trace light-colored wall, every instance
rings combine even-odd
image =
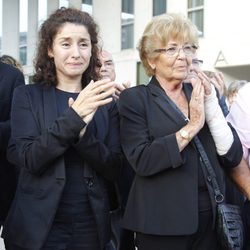
[[[245,79],[250,81],[250,34],[248,31],[248,23],[250,4],[250,0],[204,0],[204,37],[200,38],[199,58],[204,60],[203,70],[221,70],[225,75],[227,81],[237,78]],[[122,82],[129,80],[133,83],[136,84],[137,70],[136,66],[139,59],[138,53],[136,47],[146,25],[152,19],[152,4],[153,0],[134,0],[135,19],[134,28],[134,48],[125,50],[121,50],[121,0],[93,0],[93,15],[100,28],[100,35],[102,39],[102,44],[104,48],[112,53],[116,64],[117,77],[117,81]],[[2,53],[9,53],[15,57],[19,57],[18,46],[18,0],[4,1],[3,12],[2,14],[3,22],[3,36]],[[187,4],[188,0],[167,0],[167,12],[174,12],[187,14]],[[47,14],[59,6],[59,0],[47,0]],[[216,61],[220,52],[224,55],[226,61],[216,62]],[[80,6],[81,0],[70,0],[70,4]],[[28,73],[32,72],[32,65],[25,66]],[[28,61],[31,62],[31,54],[34,46],[29,52]],[[29,34],[34,37],[34,30]],[[36,26],[28,25],[29,29]],[[34,38],[30,42],[34,45]],[[11,15],[7,14],[11,12]]]
[[[104,48],[111,52],[112,53],[116,53],[120,51],[121,49],[121,1],[119,0],[93,0],[93,15],[98,24],[100,28],[100,34]]]

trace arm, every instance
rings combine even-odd
[[[1,151],[5,151],[7,149],[8,143],[10,136],[10,117],[11,103],[14,89],[18,86],[20,85],[24,85],[24,77],[22,73],[15,69],[11,69],[15,71],[8,73],[11,74],[12,74],[12,76],[8,78],[8,74],[4,80],[3,84],[8,84],[11,86],[8,86],[9,90],[5,92],[9,93],[9,96],[6,97],[7,99],[6,103],[0,104],[3,105],[8,105],[8,107],[6,107],[6,110],[8,110],[7,116],[5,121],[0,121],[0,149]],[[4,91],[5,87],[3,90]]]
[[[250,172],[249,167],[246,161],[247,160],[242,159],[238,166],[230,170],[229,174],[231,178],[236,184],[238,187],[244,194],[247,198],[249,201],[250,199]]]
[[[182,165],[182,159],[176,139],[175,132],[158,138],[153,138],[150,134],[149,128],[151,124],[148,124],[146,114],[148,102],[144,89],[140,88],[133,88],[122,91],[119,101],[119,108],[121,123],[121,141],[124,152],[129,162],[137,174],[143,176],[149,176],[171,168],[176,168]],[[154,119],[153,113],[151,119]]]
[[[17,156],[16,162],[18,162],[21,167],[25,167],[28,171],[34,174],[40,174],[44,172],[56,158],[62,155],[68,147],[78,139],[79,131],[86,125],[73,109],[69,108],[64,115],[56,119],[50,128],[41,130],[42,124],[39,123],[37,115],[38,115],[33,109],[32,101],[26,87],[17,88],[14,93],[13,102],[11,122],[12,136],[16,144]],[[39,99],[35,101],[41,100]]]
[[[106,107],[107,109],[105,114],[108,116],[108,133],[104,141],[99,139],[87,129],[83,136],[75,146],[76,149],[83,158],[83,159],[87,161],[91,167],[100,174],[109,180],[114,180],[119,173],[121,164],[121,149],[120,142],[119,123],[119,119],[117,107],[114,101],[110,106],[109,104],[99,111],[102,112]],[[97,129],[100,129],[101,125],[103,127],[102,120],[98,120]]]

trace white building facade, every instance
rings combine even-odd
[[[78,8],[91,13],[99,25],[100,29],[100,35],[102,39],[102,46],[113,54],[114,60],[116,65],[117,77],[117,82],[131,81],[133,85],[147,83],[147,78],[141,65],[136,47],[139,40],[146,25],[154,15],[173,12],[182,13],[190,17],[192,21],[196,24],[200,32],[200,48],[198,52],[199,59],[204,61],[203,70],[220,71],[224,73],[227,83],[236,79],[241,79],[250,81],[250,34],[247,29],[249,21],[247,21],[250,7],[250,0],[27,0],[27,17],[22,16],[20,4],[22,0],[2,0],[1,17],[2,23],[1,54],[8,54],[20,60],[20,42],[19,25],[21,18],[27,18],[26,57],[24,68],[26,76],[33,75],[33,70],[32,63],[36,46],[37,37],[39,26],[39,12],[42,7],[45,7],[47,16],[56,9],[62,6]]]

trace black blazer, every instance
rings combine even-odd
[[[17,69],[7,64],[0,62],[0,221],[4,220],[6,216],[12,199],[15,191],[16,182],[16,178],[13,166],[7,161],[6,152],[7,147],[10,135],[10,116],[11,104],[14,88],[20,85],[25,85],[23,74]]]
[[[187,122],[175,106],[170,105],[171,101],[160,86],[157,80],[153,77],[147,87],[143,85],[128,89],[122,92],[119,101],[119,106],[121,130],[121,139],[124,152],[128,160],[136,172],[135,178],[131,188],[124,216],[124,227],[132,230],[148,234],[163,235],[188,235],[196,232],[198,225],[198,168],[201,164],[199,155],[192,140],[180,154],[176,138],[175,133],[183,127]],[[230,168],[235,166],[240,162],[242,155],[241,145],[237,135],[234,131],[235,140],[231,148],[227,154],[223,156],[217,156],[215,145],[206,123],[198,135],[204,146],[206,151],[209,155],[210,160],[216,171],[221,188],[223,191],[223,174],[220,165],[226,168]],[[190,85],[185,85],[185,92],[189,99],[192,89]]]
[[[120,162],[120,153],[119,124],[117,107],[114,102],[98,109],[92,121],[88,126],[85,135],[79,140],[79,132],[86,125],[73,109],[69,108],[62,117],[58,117],[55,96],[55,88],[39,84],[34,84],[18,88],[14,92],[11,124],[12,128],[12,137],[17,149],[18,155],[13,161],[19,162],[20,172],[17,190],[13,204],[7,217],[3,232],[3,237],[13,244],[32,250],[39,250],[44,243],[53,221],[65,183],[65,169],[63,153],[72,145],[82,155],[84,162],[84,178],[86,182],[90,201],[96,220],[100,241],[102,248],[107,243],[110,237],[109,232],[109,199],[106,185],[108,181],[113,181],[119,172]],[[96,134],[91,128],[94,124],[96,128]]]

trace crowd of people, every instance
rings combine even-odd
[[[250,128],[249,100],[250,84],[242,80],[232,83],[227,90],[222,72],[202,72],[202,61],[198,55],[199,42],[197,27],[186,17],[179,14],[166,14],[155,17],[147,24],[138,45],[140,59],[150,79],[148,84],[131,87],[131,82],[117,83],[113,56],[100,46],[98,27],[93,17],[83,11],[63,7],[51,14],[40,27],[38,44],[34,64],[33,84],[25,85],[21,65],[12,57],[5,55],[0,58],[0,223],[6,250],[136,250],[222,250],[214,225],[216,218],[216,204],[211,183],[200,151],[199,144],[213,167],[220,189],[225,197],[242,208],[242,218],[245,223],[245,249],[250,249],[250,172],[249,168]]]

